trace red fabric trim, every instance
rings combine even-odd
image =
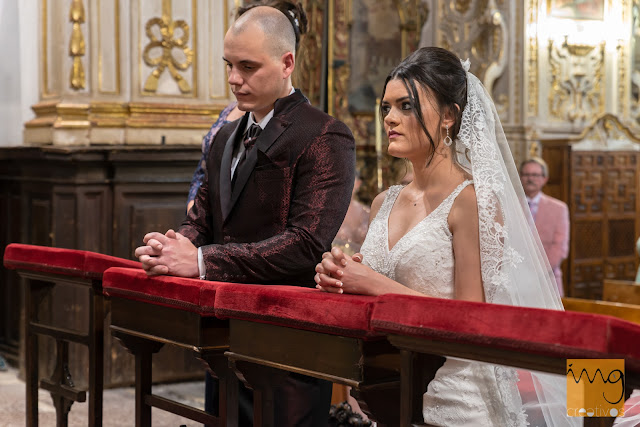
[[[313,289],[290,286],[273,286],[234,284],[228,284],[219,289],[216,296],[216,307],[218,316],[259,322],[332,334],[359,337],[380,336],[370,328],[370,316],[376,298],[356,295],[330,294]]]
[[[423,297],[389,294],[380,297],[374,308],[371,321],[373,329],[383,333],[400,334],[429,339],[441,339],[449,341],[457,341],[556,357],[596,357],[622,355],[634,366],[640,355],[640,346],[630,344],[640,342],[640,325],[603,315],[549,310]]]
[[[111,267],[119,267],[140,268],[139,262],[88,251],[21,244],[12,243],[6,247],[4,255],[4,267],[11,269],[19,269],[46,273],[57,274],[100,280],[105,270]]]

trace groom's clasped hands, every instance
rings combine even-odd
[[[192,242],[181,234],[171,229],[164,234],[157,232],[150,232],[145,235],[143,240],[144,246],[137,247],[134,254],[141,261],[144,271],[150,276],[171,274],[170,275],[185,277],[198,277],[199,273],[198,266],[198,250],[192,243]]]
[[[362,264],[363,254],[357,253],[350,257],[343,252],[340,248],[335,247],[329,252],[325,252],[322,257],[322,261],[316,265],[314,279],[316,283],[316,288],[326,292],[335,293],[347,293],[369,295],[373,295],[371,284],[372,275],[374,274],[370,267]]]

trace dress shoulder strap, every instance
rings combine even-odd
[[[399,185],[395,185],[393,186],[389,187],[386,194],[382,204],[375,218],[381,217],[380,218],[387,218],[400,192],[405,186]]]

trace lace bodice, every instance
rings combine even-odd
[[[454,297],[453,277],[454,271],[454,263],[452,237],[448,224],[448,216],[455,199],[466,186],[473,183],[470,179],[462,183],[428,215],[397,242],[393,248],[389,249],[388,236],[388,221],[390,213],[403,186],[391,186],[376,216],[370,225],[369,231],[361,249],[364,263],[376,271],[412,289],[429,296],[451,299]]]

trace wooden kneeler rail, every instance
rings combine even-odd
[[[226,355],[239,375],[254,392],[254,426],[267,427],[274,426],[274,388],[289,371],[350,386],[362,409],[373,419],[386,426],[399,425],[398,404],[400,400],[399,387],[400,363],[399,352],[391,346],[384,335],[374,332],[370,326],[370,316],[377,298],[364,296],[329,294],[313,289],[288,286],[230,285],[220,289],[216,297],[216,308],[219,316],[228,317],[230,322],[230,348]],[[437,367],[441,366],[442,358],[438,358]]]
[[[229,368],[224,353],[229,347],[229,334],[228,321],[216,317],[215,300],[217,291],[226,284],[167,276],[149,278],[142,270],[115,268],[107,271],[104,277],[104,290],[110,299],[112,312],[111,325],[112,334],[135,356],[135,426],[148,427],[152,425],[151,408],[155,407],[210,426],[238,427],[238,385],[236,376]],[[195,408],[152,394],[152,357],[166,344],[191,349],[198,358],[205,362],[219,381],[220,392],[219,413],[217,417]]]
[[[627,399],[634,388],[640,387],[640,325],[608,316],[591,314],[548,310],[389,294],[379,298],[372,314],[371,324],[374,330],[387,335],[391,343],[401,351],[402,357],[401,389],[402,393],[401,426],[422,425],[422,396],[426,388],[421,377],[414,375],[416,371],[423,368],[424,364],[420,359],[426,355],[439,355],[456,357],[551,373],[566,376],[566,358],[625,359],[625,391]],[[585,425],[611,425],[612,419],[585,419]]]
[[[104,300],[102,290],[102,282],[103,272],[111,266],[134,267],[140,266],[137,262],[91,252],[85,251],[19,244],[11,244],[6,247],[4,257],[4,266],[9,269],[15,269],[26,281],[24,292],[25,331],[26,417],[27,426],[34,427],[38,425],[38,386],[50,392],[56,409],[57,426],[68,426],[68,414],[74,402],[83,402],[87,399],[86,391],[75,388],[69,373],[69,363],[68,350],[69,343],[76,343],[87,346],[89,351],[89,379],[88,426],[97,427],[102,425],[102,407],[104,363],[103,359],[104,347],[103,319],[104,315]],[[40,302],[53,292],[57,286],[70,286],[88,289],[89,324],[86,332],[74,330],[42,322],[40,318]],[[39,362],[38,335],[48,336],[56,341],[56,362],[54,371],[50,378],[39,381]]]

